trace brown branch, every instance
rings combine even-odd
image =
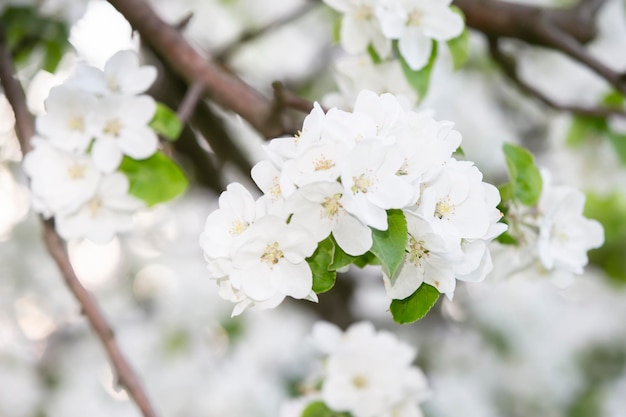
[[[566,105],[558,103],[535,87],[528,83],[519,76],[517,69],[517,63],[515,59],[507,54],[501,49],[497,38],[489,38],[489,47],[490,55],[499,66],[507,77],[516,84],[525,93],[533,96],[546,105],[556,110],[564,111],[583,116],[600,117],[605,117],[613,115],[617,115],[626,116],[626,112],[622,109],[618,109],[606,107],[586,107],[571,105]]]
[[[528,43],[543,46],[549,46],[541,30],[543,26],[548,25],[566,34],[582,44],[589,42],[595,37],[597,32],[594,21],[596,13],[605,0],[584,0],[575,6],[568,8],[550,8],[526,5],[496,0],[455,0],[454,4],[461,8],[466,17],[466,22],[468,26],[489,36],[520,39]]]
[[[117,376],[118,383],[125,388],[129,395],[139,408],[144,417],[157,417],[152,406],[135,373],[124,356],[118,345],[113,332],[96,302],[80,282],[71,265],[67,251],[62,240],[56,232],[52,220],[43,221],[44,239],[47,249],[59,268],[68,287],[79,303],[92,328],[99,338],[108,356]],[[15,72],[13,62],[4,37],[4,29],[0,24],[0,80],[8,100],[15,114],[17,135],[23,152],[27,154],[32,148],[31,139],[35,132],[34,122],[26,106],[24,91],[14,76]]]
[[[190,84],[197,81],[201,81],[211,99],[221,106],[237,113],[266,137],[276,137],[285,132],[285,123],[289,124],[284,116],[279,122],[273,118],[268,122],[272,109],[272,102],[266,97],[237,77],[225,71],[212,61],[202,56],[191,46],[177,29],[165,23],[151,8],[145,0],[108,0],[129,22],[140,34],[144,42],[162,56],[175,71]]]

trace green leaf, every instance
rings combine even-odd
[[[622,94],[616,91],[611,91],[604,96],[602,100],[602,104],[608,107],[618,109],[622,109],[624,104],[625,99]]]
[[[612,131],[608,131],[607,136],[609,140],[613,146],[622,164],[626,164],[626,135],[618,133]]]
[[[423,282],[412,295],[402,300],[393,300],[390,306],[390,310],[392,314],[394,321],[401,324],[410,323],[418,320],[422,318],[432,309],[440,295],[439,291],[434,287]]]
[[[371,59],[374,64],[380,64],[382,61],[381,57],[379,55],[371,43],[370,45],[368,45],[367,51]]]
[[[329,237],[318,243],[317,248],[311,257],[307,258],[306,260],[310,267],[313,275],[313,291],[318,294],[326,292],[330,290],[334,286],[336,278],[336,270],[329,270],[332,263],[335,250],[335,245],[331,237]]]
[[[184,174],[177,164],[161,152],[159,151],[149,158],[142,160],[135,160],[125,156],[119,169],[129,178],[130,184],[129,193],[134,196],[144,201],[149,206],[170,200],[178,196],[184,192],[188,186],[188,182]]]
[[[149,125],[156,133],[163,136],[171,141],[177,140],[183,128],[183,124],[177,116],[175,112],[165,105],[161,103],[157,103],[157,106],[155,114]]]
[[[432,44],[432,50],[427,65],[423,68],[416,71],[410,68],[410,67],[402,55],[399,55],[401,65],[405,76],[407,80],[417,93],[420,100],[424,98],[427,93],[429,86],[431,73],[437,56],[437,51],[438,47],[437,43],[433,39]]]
[[[462,147],[460,146],[454,151],[453,156],[456,157],[464,157],[466,156],[464,151]]]
[[[333,411],[326,406],[322,401],[317,401],[308,405],[302,413],[302,417],[350,417],[350,414],[345,412],[337,412]]]
[[[453,68],[456,70],[464,66],[468,59],[470,54],[470,35],[468,30],[464,29],[462,33],[457,37],[447,41],[447,45],[452,57],[453,61]]]
[[[538,168],[535,164],[533,155],[527,150],[519,146],[507,143],[502,146],[504,152],[513,190],[513,195],[515,199],[528,206],[532,206],[536,204],[540,197],[542,189],[542,180],[540,172]]]
[[[608,126],[605,118],[584,116],[574,116],[566,137],[566,145],[574,147],[581,145],[590,139],[603,136],[608,130]]]
[[[403,262],[408,235],[406,218],[400,209],[387,210],[388,220],[388,229],[384,231],[374,229],[372,234],[373,240],[371,251],[380,261],[386,274],[391,277],[394,276],[397,270]]]
[[[497,241],[500,243],[508,245],[518,245],[519,241],[508,232],[503,233],[497,237]]]
[[[369,251],[364,254],[359,256],[354,259],[354,265],[360,268],[363,268],[368,265],[381,265],[381,263],[379,259],[370,251]]]
[[[335,271],[345,267],[353,263],[356,258],[357,257],[349,255],[343,251],[333,238],[334,248],[334,252],[332,262],[328,269],[332,271]]]

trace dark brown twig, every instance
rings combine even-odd
[[[556,110],[568,112],[582,116],[605,117],[612,115],[619,115],[626,116],[626,112],[622,109],[618,109],[606,107],[586,107],[571,105],[560,104],[549,97],[537,88],[528,83],[520,77],[517,71],[517,63],[515,59],[507,54],[501,49],[497,38],[489,38],[489,47],[490,55],[499,66],[507,77],[516,84],[525,93],[533,96],[546,105]]]
[[[136,404],[144,417],[157,417],[152,406],[136,375],[120,349],[113,332],[96,302],[85,288],[81,284],[72,267],[64,243],[55,230],[52,220],[43,221],[44,241],[49,252],[59,268],[68,287],[79,303],[92,328],[99,338],[107,354],[114,369],[119,384],[126,389],[130,397]],[[34,122],[27,108],[24,92],[21,86],[14,76],[14,65],[5,41],[3,29],[0,25],[0,80],[6,96],[15,114],[17,135],[23,152],[27,154],[32,148],[31,139],[35,132]]]

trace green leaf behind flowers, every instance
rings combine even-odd
[[[163,153],[159,151],[147,159],[141,160],[136,160],[125,156],[120,167],[120,171],[124,173],[129,179],[130,183],[129,193],[134,196],[142,200],[149,206],[168,201],[182,194],[186,189],[188,185],[188,180],[178,165]]]
[[[427,65],[421,69],[416,71],[411,68],[402,55],[399,55],[399,58],[403,72],[408,82],[418,94],[419,100],[422,100],[427,94],[430,82],[431,75],[437,55],[438,46],[436,41],[432,41],[432,50]]]
[[[510,178],[510,182],[512,185],[512,192],[513,198],[525,205],[532,206],[536,204],[541,196],[542,186],[542,178],[539,169],[535,164],[533,155],[527,150],[522,147],[507,143],[503,147]]]

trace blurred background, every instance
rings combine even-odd
[[[271,311],[249,311],[231,320],[231,304],[218,298],[216,285],[207,277],[198,238],[208,214],[217,207],[216,198],[227,183],[237,180],[251,186],[248,169],[262,157],[263,140],[246,122],[208,102],[201,103],[184,135],[170,150],[192,179],[193,186],[183,198],[136,215],[134,231],[100,247],[88,241],[69,242],[69,253],[79,278],[100,302],[124,351],[140,375],[160,415],[170,417],[227,417],[278,416],[284,400],[301,395],[309,377],[319,371],[318,357],[308,336],[313,322],[322,319],[345,325],[367,319],[418,348],[418,363],[428,376],[433,395],[423,406],[426,417],[626,416],[626,213],[626,175],[624,155],[615,138],[626,138],[626,123],[619,119],[608,120],[609,129],[591,129],[568,113],[552,110],[520,93],[490,59],[483,34],[472,32],[470,61],[461,71],[454,71],[444,48],[436,66],[429,94],[419,107],[433,109],[437,118],[454,121],[463,138],[465,157],[475,162],[490,183],[499,184],[507,179],[501,143],[520,143],[534,152],[540,165],[551,170],[555,183],[577,186],[587,193],[587,214],[605,225],[606,245],[590,254],[592,261],[585,274],[569,280],[534,268],[515,268],[516,250],[493,243],[495,269],[486,282],[459,286],[453,302],[443,299],[425,320],[403,327],[392,322],[379,270],[355,268],[339,276],[335,290],[320,296],[320,303],[288,302]],[[13,130],[13,116],[7,101],[0,95],[0,417],[139,416],[139,412],[117,385],[105,356],[43,246],[38,218],[29,211],[29,192],[19,164],[22,157]],[[391,67],[384,76],[374,71],[368,57],[346,57],[332,39],[338,15],[320,2],[303,0],[152,0],[153,7],[172,25],[189,20],[182,30],[198,51],[209,54],[252,85],[270,96],[272,82],[279,81],[299,95],[332,106],[349,107],[361,88],[393,92],[416,104],[416,96]],[[35,115],[44,113],[43,101],[52,87],[61,83],[81,60],[98,67],[121,48],[138,50],[146,63],[157,66],[161,76],[150,93],[175,109],[187,88],[155,54],[143,46],[126,21],[107,2],[99,0],[0,0],[0,12],[6,25],[26,28],[34,17],[50,24],[45,44],[26,45],[18,61],[20,79],[26,88],[29,108]],[[595,105],[611,91],[605,82],[559,53],[510,41],[503,46],[518,59],[520,75],[559,102]],[[607,1],[597,16],[598,35],[586,48],[616,71],[626,71],[626,19],[623,1]],[[6,14],[17,6],[33,7],[30,16]],[[543,6],[564,6],[565,2],[532,1]]]

